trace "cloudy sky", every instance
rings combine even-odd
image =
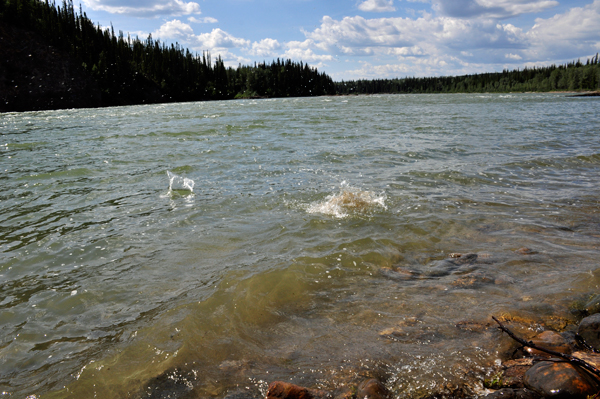
[[[177,42],[195,52],[209,51],[214,59],[219,53],[228,65],[248,64],[281,58],[302,61],[318,68],[338,80],[455,75],[497,71],[585,59],[600,52],[600,0],[195,0],[81,0],[83,10],[93,22],[132,34],[144,39],[149,35],[166,43]]]

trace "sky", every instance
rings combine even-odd
[[[140,38],[145,40],[150,33],[153,39],[169,44],[177,43],[195,53],[209,51],[213,60],[220,54],[227,66],[247,65],[265,61],[269,63],[278,58],[304,62],[337,80],[401,78],[408,76],[452,76],[564,63],[579,59],[584,61],[600,51],[600,0],[196,0],[81,0],[82,9],[93,22]]]

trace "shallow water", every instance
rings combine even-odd
[[[425,394],[462,379],[467,370],[484,376],[508,344],[497,331],[468,329],[469,323],[489,323],[491,315],[510,315],[531,321],[531,326],[575,323],[572,306],[597,291],[600,280],[599,240],[600,102],[594,98],[567,98],[559,94],[409,95],[230,101],[39,112],[0,115],[0,391],[12,398],[33,395],[39,398],[146,397],[154,392],[191,397],[223,396],[240,389],[263,394],[267,383],[279,379],[330,390],[369,375],[378,375],[397,396]],[[452,258],[452,253],[474,253],[472,257]]]

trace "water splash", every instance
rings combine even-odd
[[[182,195],[188,195],[193,193],[193,189],[195,184],[195,182],[191,179],[177,175],[167,170],[167,174],[169,179],[169,189],[168,194],[171,195],[174,193],[178,193]]]
[[[311,204],[307,209],[307,212],[312,214],[317,213],[333,216],[339,218],[344,218],[352,214],[369,212],[378,207],[386,209],[385,201],[386,197],[385,194],[377,194],[370,191],[365,191],[351,186],[344,180],[341,184],[340,191],[336,194],[330,195],[322,201]]]

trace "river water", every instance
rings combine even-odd
[[[600,280],[600,102],[594,98],[568,98],[561,94],[457,94],[453,95],[395,95],[226,101],[0,114],[0,390],[5,397],[65,398],[176,397],[223,397],[241,390],[249,395],[263,395],[269,382],[280,379],[323,389],[339,388],[369,376],[378,376],[396,396],[420,396],[460,382],[468,373],[484,377],[509,344],[495,329],[468,328],[489,323],[492,315],[528,320],[532,329],[556,325],[563,328],[577,321],[574,306],[598,291]]]

